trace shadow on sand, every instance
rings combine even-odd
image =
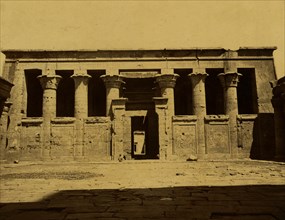
[[[99,219],[179,219],[256,219],[261,220],[280,219],[285,219],[285,185],[249,185],[245,186],[228,186],[210,187],[206,186],[192,187],[147,188],[143,189],[112,189],[72,190],[61,191],[42,199],[41,201],[24,203],[2,203],[0,210],[0,219],[7,220],[16,219],[23,220],[42,219],[71,220],[82,219],[84,220]]]

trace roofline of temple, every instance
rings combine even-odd
[[[216,57],[225,58],[254,57],[273,57],[273,52],[278,48],[274,46],[269,46],[267,47],[241,47],[237,50],[232,50],[219,47],[207,47],[185,48],[178,48],[174,49],[170,48],[160,49],[108,49],[86,50],[85,49],[79,50],[22,50],[12,49],[2,50],[1,52],[6,55],[6,59],[17,59],[34,58],[38,59],[49,58],[74,58],[78,59],[91,58],[117,58],[124,57],[135,58],[164,57],[191,57],[195,58],[200,57]]]
[[[221,48],[223,47],[200,47],[180,48],[162,48],[164,49],[158,48],[140,48],[136,49],[124,48],[111,49],[111,48],[91,49],[76,49],[68,50],[62,49],[60,50],[46,49],[4,49],[0,50],[0,52],[4,52],[2,53],[9,52],[88,52],[109,51],[181,51],[210,50],[220,50],[229,51],[250,50],[275,50],[278,48],[275,46],[263,46],[259,47],[238,47],[240,48],[236,50]]]

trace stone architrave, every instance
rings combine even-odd
[[[121,85],[125,83],[123,80],[123,77],[118,75],[103,75],[101,77],[105,84],[106,90],[106,116],[110,116],[111,110],[111,106],[113,98],[114,99],[118,99],[120,96],[120,91]]]
[[[76,72],[70,77],[74,79],[75,91],[75,105],[74,109],[75,115],[76,120],[75,125],[76,132],[75,133],[76,136],[75,141],[75,145],[74,154],[75,158],[79,158],[83,157],[84,153],[83,151],[84,147],[84,119],[88,117],[88,82],[91,77],[86,73]]]
[[[223,88],[224,88],[224,104],[225,114],[230,116],[229,117],[229,127],[230,131],[231,149],[231,155],[232,157],[236,157],[238,152],[238,147],[237,126],[238,107],[237,92],[237,88],[239,80],[239,78],[243,75],[234,71],[232,72],[220,73],[218,76]]]
[[[57,75],[41,75],[36,78],[38,78],[43,89],[43,116],[42,114],[43,120],[43,133],[42,146],[43,144],[42,153],[43,159],[50,159],[50,145],[51,131],[50,133],[51,127],[51,119],[56,117],[56,91],[59,83],[61,79],[61,76]]]
[[[202,156],[206,154],[205,137],[204,118],[206,115],[206,101],[205,84],[205,80],[208,75],[206,72],[195,72],[188,75],[191,81],[193,90],[193,99],[192,97],[193,103],[193,113],[197,116],[197,120],[198,140],[198,153],[199,157],[204,157]]]
[[[156,76],[156,81],[158,84],[161,90],[161,94],[163,98],[167,98],[168,100],[168,112],[170,117],[174,116],[175,115],[174,96],[174,88],[176,84],[176,79],[180,76],[177,74],[162,74]]]

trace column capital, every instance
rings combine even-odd
[[[242,75],[242,74],[235,72],[225,72],[227,73],[222,73],[218,74],[218,78],[219,78],[221,83],[224,88],[231,87],[237,87],[238,85],[239,79]]]
[[[123,77],[118,75],[102,75],[104,76],[100,76],[100,77],[103,81],[105,84],[106,88],[118,88],[118,90],[121,86],[121,85],[125,83],[123,80]]]
[[[58,75],[41,75],[37,77],[40,81],[41,87],[42,85],[43,90],[47,89],[51,89],[56,90],[60,81],[62,77]]]
[[[75,73],[70,77],[74,79],[74,81],[82,81],[86,83],[91,77],[91,76],[86,73],[77,72],[73,72]]]
[[[176,83],[176,81],[179,76],[178,74],[161,74],[160,76],[160,74],[156,76],[156,82],[159,84],[160,88],[174,88]]]
[[[208,75],[206,72],[194,72],[190,74],[188,74],[188,76],[190,79],[193,85],[195,85],[199,82],[201,81],[205,82],[205,80]]]

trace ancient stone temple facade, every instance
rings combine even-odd
[[[273,108],[271,104],[272,92],[269,82],[276,79],[272,52],[277,48],[241,48],[235,51],[218,48],[147,50],[108,50],[84,51],[3,51],[6,57],[3,75],[13,84],[8,112],[1,117],[1,130],[6,132],[1,137],[1,158],[9,160],[87,160],[91,161],[145,159],[172,160],[185,160],[195,157],[199,159],[221,159],[242,158],[271,159],[275,157],[275,148]]]

